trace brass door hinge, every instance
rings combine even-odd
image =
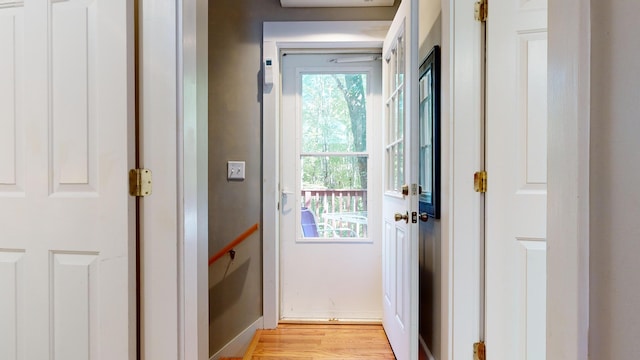
[[[473,347],[474,355],[474,360],[486,360],[486,351],[484,342],[476,342],[478,343],[474,343],[474,349]]]
[[[479,171],[474,174],[474,188],[476,192],[482,193],[486,193],[487,189],[487,172],[485,171]]]
[[[477,0],[474,6],[474,10],[475,20],[482,22],[484,22],[487,20],[488,10],[488,0]]]
[[[129,172],[129,193],[131,196],[140,197],[151,195],[152,189],[152,174],[150,170],[146,169],[131,169]]]

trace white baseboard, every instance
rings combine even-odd
[[[419,336],[419,341],[421,346],[425,352],[429,360],[435,360],[435,359],[430,350],[423,339],[422,336]]]
[[[261,317],[244,330],[228,343],[220,350],[209,359],[212,360],[217,360],[223,357],[243,357],[245,352],[249,346],[256,332],[256,330],[264,328],[264,321],[263,317]]]

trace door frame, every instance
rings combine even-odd
[[[263,84],[263,151],[262,156],[263,180],[262,184],[263,206],[263,327],[272,329],[277,326],[279,318],[280,295],[279,274],[279,212],[277,208],[280,196],[279,179],[280,91],[280,66],[279,57],[282,50],[289,49],[301,50],[318,49],[362,49],[381,50],[384,37],[390,24],[389,21],[336,22],[322,21],[320,22],[265,22],[263,26],[263,74],[265,61],[269,58],[272,62],[272,85]],[[342,34],[338,39],[337,33]]]
[[[179,46],[178,57],[178,155],[178,198],[179,224],[177,256],[179,260],[178,274],[179,352],[180,359],[209,359],[209,327],[208,314],[209,310],[208,249],[209,232],[208,195],[208,141],[209,137],[208,126],[208,68],[209,0],[204,0],[179,0],[177,36]]]
[[[154,178],[152,195],[141,200],[140,225],[143,245],[141,251],[141,281],[142,303],[141,320],[142,336],[140,345],[144,358],[167,359],[208,359],[208,215],[207,210],[208,194],[208,106],[208,0],[137,0],[139,12],[139,93],[137,101],[140,110],[141,146],[141,166],[152,170]]]
[[[467,359],[473,351],[472,345],[480,337],[480,253],[482,204],[469,181],[473,181],[471,174],[479,169],[481,159],[470,143],[479,143],[483,131],[479,125],[482,116],[481,81],[481,57],[480,53],[481,25],[474,20],[473,10],[465,0],[443,0],[442,12],[443,24],[441,55],[441,140],[441,179],[442,262],[441,355],[443,359]],[[276,328],[279,317],[278,212],[277,207],[280,195],[278,184],[280,91],[278,82],[280,75],[278,56],[283,49],[366,48],[380,49],[391,21],[373,22],[265,22],[263,29],[263,72],[265,59],[272,59],[273,85],[264,85],[263,100],[263,186],[263,328]],[[380,28],[376,37],[366,36],[369,32],[357,30],[362,26],[376,26]],[[341,29],[345,37],[336,41],[336,29]],[[469,327],[469,321],[477,325]],[[452,77],[454,70],[458,75]]]
[[[547,240],[549,244],[547,262],[547,359],[587,359],[589,316],[589,184],[590,64],[591,4],[578,0],[549,2],[548,103],[549,121],[548,136],[548,185],[550,190],[547,201]],[[480,283],[473,271],[479,267],[480,247],[474,246],[465,254],[464,247],[479,240],[480,231],[466,232],[463,226],[464,222],[474,223],[483,215],[469,191],[471,176],[479,164],[465,144],[462,130],[472,128],[473,139],[480,135],[476,127],[481,118],[479,96],[481,90],[480,67],[482,25],[474,20],[472,7],[465,0],[442,0],[442,137],[443,141],[442,162],[442,194],[451,196],[441,200],[442,208],[443,285],[443,317],[451,326],[442,332],[442,357],[455,360],[468,358],[474,342],[480,340],[480,328],[457,326],[468,320],[480,325]],[[469,302],[460,298],[468,294],[474,300]],[[469,86],[479,91],[469,93]],[[464,206],[469,200],[473,206]]]
[[[483,168],[482,154],[478,149],[483,149],[483,114],[482,45],[483,25],[474,20],[474,10],[467,0],[442,0],[441,96],[441,252],[442,260],[441,359],[465,360],[473,357],[473,344],[481,339],[483,309],[481,288],[483,227],[483,204],[481,195],[473,190],[473,173]]]
[[[382,269],[382,238],[376,227],[367,226],[369,236],[363,237],[358,236],[327,240],[308,238],[302,235],[300,200],[284,207],[292,206],[294,212],[287,212],[282,207],[278,217],[282,231],[278,235],[280,277],[281,283],[280,300],[297,308],[289,311],[283,304],[279,307],[281,319],[285,321],[301,321],[326,318],[336,318],[347,321],[368,322],[379,322],[382,317],[382,306],[375,301],[378,288],[374,283],[359,286],[355,278],[373,276]],[[279,70],[282,74],[280,84],[284,93],[287,89],[296,93],[289,98],[281,97],[282,114],[279,118],[280,137],[292,140],[279,142],[281,160],[288,164],[297,163],[294,167],[281,167],[279,174],[282,189],[299,194],[303,187],[301,180],[302,167],[298,155],[305,153],[301,139],[303,99],[301,77],[306,74],[317,75],[358,73],[366,75],[365,88],[366,106],[366,149],[361,151],[342,151],[340,156],[354,156],[359,153],[366,153],[368,175],[367,193],[365,197],[368,210],[381,208],[381,199],[376,195],[382,192],[381,178],[374,175],[381,170],[380,164],[382,160],[380,149],[375,146],[381,142],[381,133],[379,125],[383,119],[379,110],[382,105],[382,60],[379,53],[368,51],[359,54],[377,56],[379,60],[362,60],[346,62],[328,60],[343,57],[348,60],[352,54],[356,59],[358,50],[347,53],[323,49],[318,51],[302,50],[285,51]],[[314,275],[332,279],[326,285],[317,284],[317,290],[308,290],[319,296],[336,287],[343,289],[350,288],[359,299],[357,308],[343,302],[349,298],[348,304],[354,301],[341,291],[330,296],[335,306],[325,310],[305,308],[310,299],[316,299],[312,294],[294,295],[299,286],[309,282],[307,275],[313,275],[315,271],[323,271]],[[325,272],[323,268],[300,272],[295,270],[309,261],[325,262],[329,260],[341,263],[352,261],[360,262],[363,266],[360,273],[352,275],[341,271],[331,274]],[[368,225],[381,223],[380,214],[368,211]],[[308,256],[308,261],[295,261],[285,253],[295,253],[299,256]],[[317,228],[320,238],[327,235],[319,230],[323,224],[317,213]],[[295,284],[285,285],[287,279]],[[383,281],[378,277],[380,288]]]
[[[589,333],[589,239],[590,198],[589,194],[590,150],[591,36],[591,4],[587,0],[549,1],[548,14],[549,43],[548,48],[548,180],[547,225],[548,250],[547,269],[547,359],[588,359]]]

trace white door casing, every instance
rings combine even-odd
[[[289,49],[381,49],[384,37],[389,27],[389,21],[362,21],[360,22],[265,22],[263,36],[263,64],[270,59],[273,63],[273,84],[264,84],[263,99],[263,168],[263,250],[264,328],[276,328],[279,318],[279,248],[278,244],[279,228],[278,206],[281,196],[278,186],[279,178],[279,120],[281,112],[280,105],[280,69],[279,56],[280,52]]]
[[[134,109],[133,54],[133,7],[131,2],[122,0],[74,0],[61,2],[41,0],[37,1],[0,3],[0,99],[0,141],[3,145],[0,166],[0,288],[0,359],[133,359],[135,355],[135,214],[134,199],[128,195],[127,173],[133,162]]]
[[[301,86],[303,75],[320,75],[357,73],[365,75],[366,123],[366,156],[368,167],[368,198],[363,201],[368,211],[365,227],[379,223],[379,200],[376,196],[380,191],[379,179],[382,170],[378,153],[378,129],[373,125],[380,122],[379,101],[381,89],[381,64],[379,60],[354,62],[350,59],[377,57],[372,53],[356,54],[351,52],[339,53],[296,54],[292,51],[281,57],[282,69],[282,111],[280,164],[291,164],[280,169],[281,202],[280,213],[280,252],[281,256],[280,269],[281,296],[280,317],[286,320],[328,320],[332,319],[349,320],[379,321],[382,316],[380,296],[381,246],[379,231],[370,231],[361,237],[356,236],[343,238],[305,238],[301,230],[301,160],[309,157],[310,153],[303,151],[304,145],[302,113],[304,93]],[[348,194],[336,193],[335,195],[312,201],[324,203],[308,209],[322,206],[325,212],[344,210],[347,200],[352,207],[357,200]],[[323,226],[329,228],[337,222],[322,223],[324,214],[316,214],[320,236],[335,234],[322,233]],[[339,154],[334,152],[325,154],[355,156],[354,152]],[[329,98],[328,89],[323,98]]]
[[[412,224],[411,212],[418,211],[418,196],[417,191],[418,175],[418,82],[418,0],[402,1],[383,44],[383,79],[384,127],[385,174],[383,182],[383,324],[393,350],[398,359],[418,359],[418,237],[417,224]],[[394,214],[408,215],[408,222],[394,220]],[[402,183],[409,185],[409,195],[403,196],[401,192]]]
[[[486,166],[489,181],[486,196],[486,345],[493,359],[545,359],[546,329],[546,260],[547,122],[547,23],[546,0],[536,0],[521,2],[498,0],[491,3],[487,23]]]
[[[150,31],[142,34],[143,38],[163,34],[160,43],[174,39],[177,43],[177,84],[177,98],[178,119],[176,143],[177,167],[168,167],[167,176],[174,174],[177,182],[176,193],[166,191],[161,203],[171,207],[178,199],[177,210],[178,246],[166,246],[167,251],[177,258],[177,274],[173,283],[178,286],[168,288],[164,293],[153,297],[154,304],[160,304],[157,308],[158,313],[172,310],[164,299],[177,293],[178,307],[173,309],[178,314],[174,317],[161,317],[166,321],[155,326],[173,328],[178,350],[177,359],[205,359],[208,355],[209,326],[208,317],[208,172],[208,60],[209,2],[205,0],[182,0],[177,2],[177,17],[169,11],[163,12],[162,22],[156,16],[149,19],[153,24],[157,24],[168,31]],[[163,337],[154,336],[144,342],[145,349],[154,348],[153,358],[158,359],[163,353],[165,359],[173,360],[171,353],[162,348],[167,343]],[[157,150],[166,150],[166,143],[162,141],[153,141],[154,157],[164,161],[165,154]],[[149,57],[154,58],[160,53],[170,56],[158,46],[153,48],[154,54]],[[172,87],[169,80],[154,85]],[[153,103],[168,100],[156,95]],[[173,229],[165,229],[164,233],[169,239]],[[166,113],[166,123],[171,124],[171,113]],[[148,117],[149,121],[156,123],[156,117]],[[162,209],[162,204],[150,207]],[[164,135],[170,138],[171,130]],[[147,300],[143,299],[145,306],[149,306]],[[151,268],[149,272],[154,273],[155,268]],[[166,79],[172,78],[167,72]],[[174,326],[174,318],[179,323]],[[165,277],[162,282],[168,282]],[[157,74],[152,78],[157,79]]]
[[[589,317],[590,291],[589,287],[590,251],[590,157],[591,37],[592,31],[600,31],[600,25],[592,24],[592,3],[576,0],[549,3],[548,12],[549,29],[548,66],[548,84],[549,132],[548,183],[551,190],[548,195],[547,234],[549,244],[547,258],[547,355],[549,360],[566,359],[587,359],[589,347]],[[578,21],[567,21],[567,19],[581,19]]]

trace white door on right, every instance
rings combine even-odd
[[[546,278],[547,106],[547,2],[543,0],[492,0],[489,5],[487,24],[486,165],[488,176],[488,187],[486,198],[486,340],[487,351],[493,360],[532,360],[545,359],[546,345]]]

